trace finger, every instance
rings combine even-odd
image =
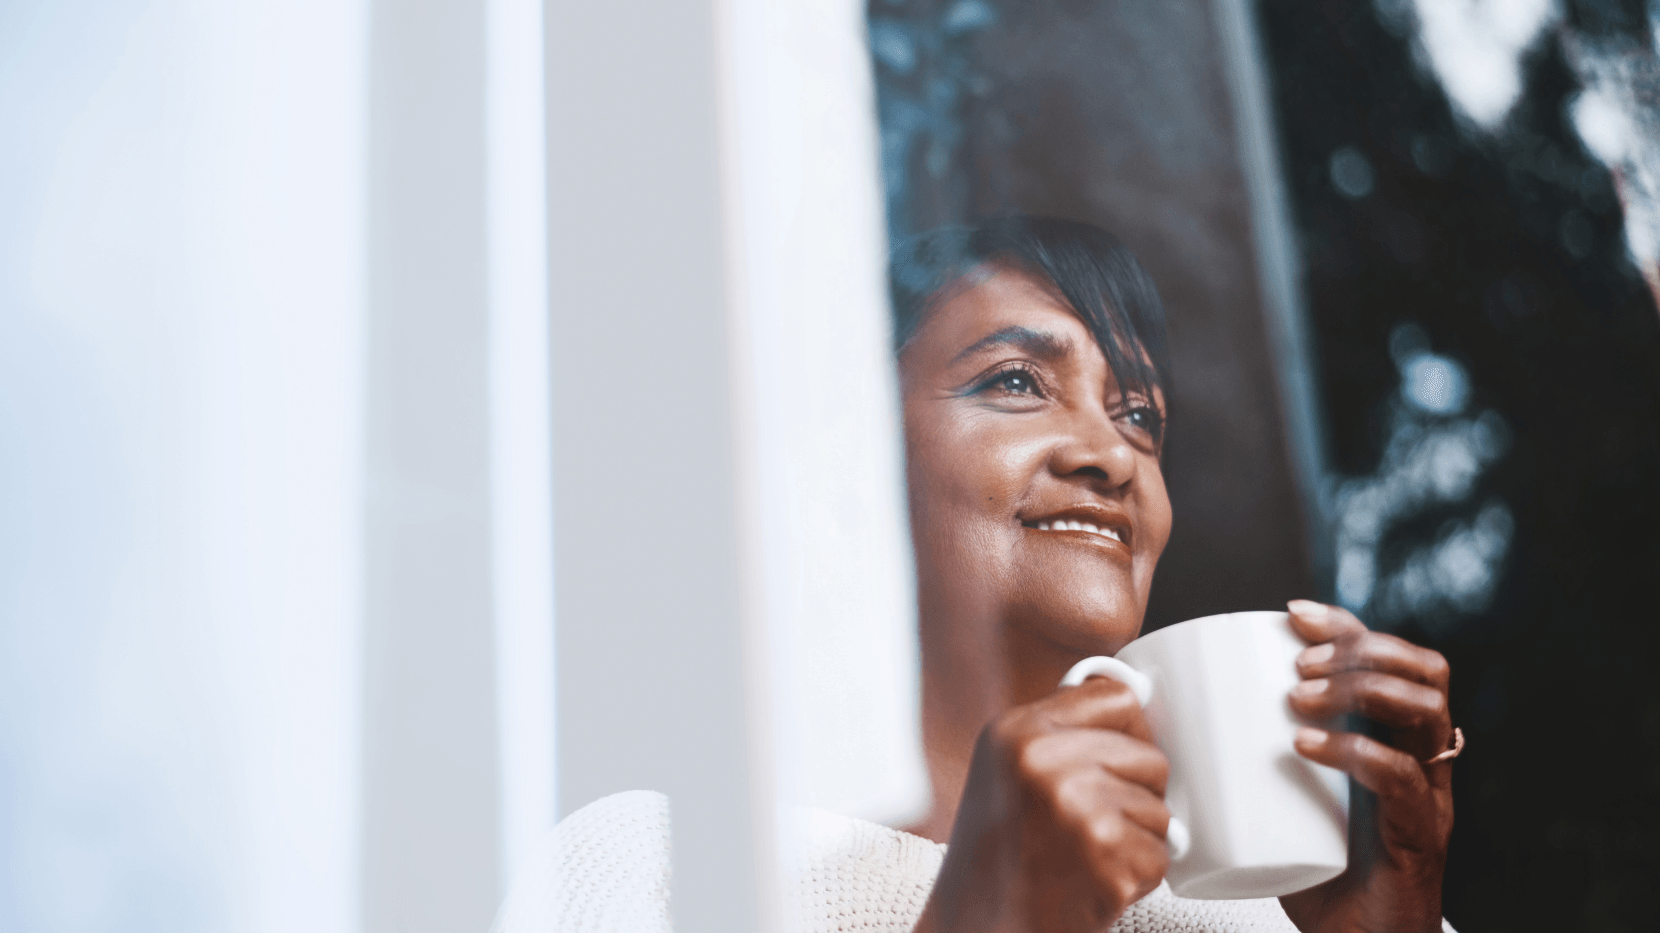
[[[1021,752],[1023,773],[1038,783],[1061,784],[1069,779],[1103,783],[1109,787],[1133,787],[1154,800],[1164,800],[1164,788],[1170,778],[1170,762],[1156,746],[1121,733],[1096,730],[1070,730],[1067,732],[1053,732],[1033,740]]]
[[[1365,625],[1345,609],[1301,599],[1289,601],[1287,605],[1293,630],[1312,645],[1330,641],[1346,633],[1366,630]]]
[[[1022,774],[1030,778],[1055,780],[1070,773],[1106,773],[1161,798],[1166,789],[1169,773],[1168,759],[1155,745],[1122,733],[1094,729],[1055,731],[1029,741],[1021,751],[1019,765]]]
[[[1058,690],[1053,694],[1027,706],[1029,713],[1051,729],[1085,728],[1106,729],[1125,733],[1151,743],[1152,737],[1139,703],[1127,684],[1105,677],[1094,677],[1077,686]]]
[[[1158,887],[1169,869],[1169,852],[1162,833],[1153,833],[1121,812],[1100,813],[1085,828],[1087,860],[1098,885],[1113,893],[1121,908],[1137,901]]]
[[[1079,826],[1086,826],[1103,814],[1111,812],[1121,813],[1134,824],[1163,840],[1168,830],[1170,814],[1161,796],[1142,785],[1132,782],[1112,773],[1093,769],[1079,769],[1066,774],[1056,785],[1053,795],[1057,812],[1067,821]]]
[[[1450,678],[1450,669],[1444,657],[1439,652],[1417,646],[1395,636],[1367,631],[1346,633],[1331,641],[1314,645],[1304,650],[1297,659],[1298,672],[1305,678],[1328,676],[1345,670],[1372,670],[1401,677],[1442,690],[1447,688]]]
[[[1357,733],[1335,732],[1304,727],[1298,731],[1294,744],[1297,751],[1309,760],[1335,768],[1352,776],[1363,786],[1377,794],[1381,800],[1419,800],[1430,791],[1430,786],[1421,764],[1409,754]]]
[[[1397,730],[1409,731],[1429,749],[1443,748],[1452,731],[1446,695],[1439,690],[1396,676],[1370,671],[1348,671],[1329,677],[1302,680],[1291,689],[1289,700],[1294,711],[1312,720],[1321,720],[1344,714],[1355,713]]]

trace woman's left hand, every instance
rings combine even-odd
[[[1313,722],[1353,713],[1378,722],[1390,729],[1390,745],[1356,733],[1300,729],[1295,749],[1307,759],[1344,771],[1377,796],[1375,821],[1353,826],[1348,867],[1343,874],[1314,888],[1279,898],[1288,915],[1303,933],[1379,933],[1434,933],[1442,928],[1441,899],[1443,869],[1453,821],[1450,760],[1425,764],[1448,747],[1453,732],[1448,703],[1449,667],[1442,654],[1366,628],[1354,615],[1341,608],[1300,600],[1289,603],[1293,627],[1312,645],[1297,658],[1301,681],[1291,695],[1292,709]]]

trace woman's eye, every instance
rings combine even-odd
[[[1002,375],[998,381],[998,385],[1006,391],[1018,394],[1032,394],[1036,392],[1036,386],[1030,374],[1020,371],[1014,371]]]
[[[1007,394],[1036,396],[1041,394],[1036,378],[1028,370],[1017,368],[997,373],[981,384],[980,391],[995,391]]]
[[[1148,406],[1140,406],[1129,409],[1120,418],[1130,425],[1147,433],[1155,443],[1161,442],[1164,425],[1164,419],[1161,413],[1155,408]]]

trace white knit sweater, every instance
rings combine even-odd
[[[519,876],[496,921],[495,933],[669,933],[670,828],[667,798],[655,792],[635,791],[602,798],[568,817],[546,839]],[[798,810],[790,816],[800,849],[782,871],[789,930],[800,933],[909,933],[920,915],[943,858],[946,846],[877,824],[818,811]],[[1112,928],[1115,933],[1296,933],[1276,899],[1208,901],[1180,899],[1163,883],[1156,891],[1131,906]]]

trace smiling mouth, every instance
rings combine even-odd
[[[1049,532],[1081,532],[1124,544],[1124,533],[1119,529],[1108,527],[1101,527],[1089,522],[1076,520],[1055,520],[1022,523],[1026,527]]]

